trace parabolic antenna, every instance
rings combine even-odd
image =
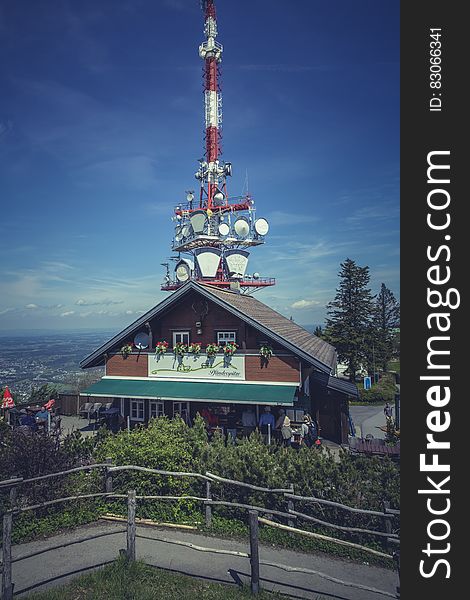
[[[222,192],[219,191],[214,194],[213,199],[217,204],[220,204],[224,202],[225,196]]]
[[[267,234],[269,230],[269,224],[267,220],[263,218],[260,218],[255,221],[254,226],[256,233],[263,236]]]
[[[140,332],[135,336],[134,340],[134,344],[137,349],[140,350],[147,348],[149,345],[150,339],[148,334],[144,332]]]
[[[175,237],[176,241],[181,241],[182,237],[183,237],[181,231],[181,226],[177,226],[175,229]]]
[[[190,226],[188,225],[184,225],[182,228],[181,233],[183,238],[185,238],[189,236],[190,234]]]
[[[225,251],[225,259],[229,273],[229,277],[234,278],[243,278],[245,274],[248,262],[249,252],[245,250],[234,249]]]
[[[191,273],[191,269],[189,264],[184,260],[182,260],[176,265],[175,270],[176,277],[178,281],[182,282],[187,281],[190,277]]]
[[[230,228],[228,224],[224,222],[218,226],[218,231],[220,235],[225,236],[229,234],[230,230]]]
[[[203,247],[205,248],[196,249],[195,253],[198,265],[202,276],[205,277],[215,277],[220,262],[221,250],[210,247]]]
[[[195,233],[198,234],[203,232],[206,221],[206,214],[204,210],[199,210],[193,212],[190,218],[191,225]]]
[[[245,218],[241,217],[235,221],[234,228],[235,231],[238,236],[243,238],[247,236],[250,230],[250,227],[248,222]]]

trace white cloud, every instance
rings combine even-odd
[[[70,316],[75,314],[75,311],[71,310],[72,311],[66,311],[60,314],[62,315],[59,316],[64,317]]]
[[[291,305],[291,308],[296,309],[304,309],[312,307],[320,304],[320,302],[315,300],[307,300],[303,299],[295,302]]]
[[[25,305],[25,308],[28,309],[36,309],[39,307],[36,304],[32,303]]]
[[[115,301],[110,299],[106,299],[97,301],[89,301],[82,298],[79,298],[75,303],[76,305],[81,306],[92,306],[105,305],[105,306],[117,304],[121,304],[124,302],[121,300]]]

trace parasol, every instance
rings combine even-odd
[[[14,407],[15,405],[13,398],[9,390],[8,386],[6,386],[3,393],[3,398],[1,408],[5,409],[9,409]]]

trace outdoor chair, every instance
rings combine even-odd
[[[79,412],[79,416],[86,418],[90,421],[90,414],[91,410],[94,405],[92,402],[86,402],[82,407]]]
[[[90,408],[89,419],[90,421],[93,417],[96,421],[98,419],[99,415],[99,411],[102,406],[102,403],[94,403],[91,409]]]

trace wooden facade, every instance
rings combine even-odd
[[[317,419],[322,436],[338,443],[347,443],[347,396],[343,393],[309,385],[311,375],[319,368],[330,376],[334,367],[335,352],[330,345],[322,341],[252,297],[216,290],[191,282],[186,285],[186,290],[176,292],[169,298],[82,362],[83,367],[105,364],[105,379],[141,382],[162,380],[159,374],[151,376],[150,361],[154,361],[155,345],[163,340],[169,344],[166,356],[172,357],[172,347],[178,341],[201,344],[201,356],[208,344],[222,342],[229,338],[238,345],[235,355],[244,367],[242,381],[226,381],[226,385],[238,385],[240,390],[250,391],[250,384],[266,386],[290,386],[291,394],[289,402],[272,402],[272,408],[276,417],[280,403],[296,415],[308,412]],[[146,422],[152,417],[161,414],[172,417],[179,413],[189,422],[205,407],[194,395],[191,399],[148,396],[95,398],[86,392],[82,394],[83,400],[109,401],[133,422]],[[224,424],[231,401],[221,397],[206,403]],[[131,344],[137,334],[148,334],[149,346],[141,350],[134,348],[131,354],[123,356],[120,351],[123,345]],[[262,359],[259,352],[262,345],[269,345],[274,354],[267,361]],[[172,376],[170,368],[170,381],[189,381],[176,371]],[[242,399],[236,402],[239,414],[246,409],[247,402]],[[253,402],[252,407],[258,416],[263,409],[262,402]],[[197,373],[191,381],[197,388],[198,377]],[[213,386],[222,381],[217,374]]]

